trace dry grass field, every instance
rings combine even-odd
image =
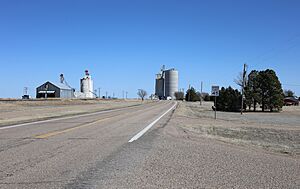
[[[38,100],[33,100],[27,101],[3,99],[4,100],[0,100],[0,126],[41,120],[60,117],[70,115],[75,115],[105,110],[119,108],[141,104],[141,101],[137,100],[99,100],[95,99],[90,100],[72,99],[60,99]]]
[[[193,103],[181,102],[178,109],[176,111],[174,118],[178,124],[178,125],[187,130],[195,133],[204,137],[208,137],[225,142],[248,146],[262,149],[278,153],[288,154],[294,156],[300,156],[300,106],[288,107],[284,107],[282,112],[278,113],[274,113],[250,112],[243,115],[239,113],[219,112],[217,114],[217,120],[214,119],[214,113],[211,109],[212,103],[206,101],[201,107],[199,103]]]

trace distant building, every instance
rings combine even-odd
[[[63,83],[56,83],[50,82],[49,81],[36,88],[36,98],[74,98],[74,89]]]
[[[299,100],[294,97],[288,97],[284,98],[284,105],[287,106],[298,106],[299,104]]]

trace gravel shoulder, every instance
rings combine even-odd
[[[174,118],[179,126],[189,131],[196,133],[201,136],[239,145],[258,148],[277,153],[300,157],[300,107],[284,107],[283,112],[279,113],[248,113],[241,115],[238,113],[218,112],[217,115],[218,119],[214,120],[214,113],[211,109],[212,104],[210,102],[206,102],[201,106],[197,103],[180,102],[177,110],[176,110]]]
[[[196,132],[191,132],[186,129],[182,123],[198,123],[203,119],[195,118],[191,116],[187,119],[177,115],[182,109],[182,105],[179,108],[164,118],[149,132],[139,140],[122,148],[117,155],[112,157],[108,162],[101,166],[102,170],[109,170],[109,174],[95,179],[97,188],[299,188],[299,158],[292,156],[267,152],[258,148],[250,148],[218,140],[214,137],[207,137]]]
[[[132,106],[136,106],[142,104],[142,102],[138,100],[99,100],[67,99],[54,99],[50,100],[33,100],[29,101],[13,100],[0,100],[0,126],[10,125],[24,123],[49,119],[67,116],[77,115],[95,112],[112,109],[114,109]],[[151,103],[151,101],[146,101],[143,103]]]

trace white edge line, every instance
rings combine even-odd
[[[127,142],[130,143],[131,143],[137,140],[141,137],[150,129],[162,118],[172,110],[176,107],[177,103],[177,101],[174,106],[173,106],[167,111],[154,121],[150,124],[137,134],[131,139]]]
[[[64,120],[69,119],[83,117],[94,115],[106,113],[111,112],[122,110],[123,109],[132,108],[134,107],[123,107],[125,108],[121,108],[110,110],[105,110],[97,112],[85,114],[81,115],[69,116],[61,118],[52,119],[40,121],[30,122],[22,124],[18,124],[9,126],[0,127],[0,130],[8,129],[13,128],[21,127],[31,125],[45,123],[56,121]]]

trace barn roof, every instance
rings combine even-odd
[[[41,87],[47,83],[49,83],[61,89],[66,90],[74,90],[72,88],[63,83],[59,83],[49,81],[45,82],[43,85],[39,86]]]
[[[284,98],[285,101],[288,100],[295,102],[299,102],[299,100],[294,97],[288,97]]]
[[[63,83],[59,83],[49,82],[61,89],[70,90],[72,90],[72,88]]]

